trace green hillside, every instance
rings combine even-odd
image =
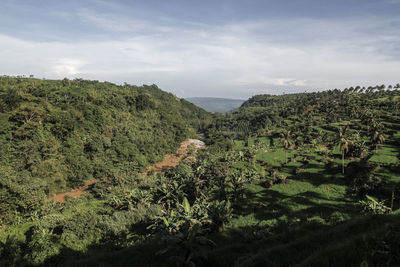
[[[244,101],[245,100],[233,99],[220,98],[204,97],[194,97],[190,98],[186,98],[186,100],[206,110],[206,111],[220,113],[227,113],[232,111],[240,107]]]
[[[105,82],[78,80],[68,80],[56,81],[2,77],[0,83],[0,195],[1,202],[0,217],[1,222],[13,222],[19,218],[38,213],[48,195],[80,185],[91,178],[114,180],[123,172],[130,173],[139,173],[152,163],[161,160],[166,153],[174,152],[182,140],[194,135],[202,127],[201,122],[208,117],[207,113],[187,101],[176,97],[159,89],[156,85],[139,87],[127,85],[121,86]]]
[[[400,85],[387,87],[382,86],[276,96],[266,95],[254,96],[233,113],[212,115],[153,86],[135,87],[79,80],[47,81],[27,79],[3,78],[1,87],[1,151],[0,196],[1,202],[0,265],[12,266],[400,266],[400,229],[399,219],[400,197]],[[142,177],[141,170],[176,149],[180,141],[193,136],[197,130],[203,133],[207,148],[198,150],[191,148],[174,169]],[[79,198],[67,198],[66,204],[45,200],[50,193],[79,184],[92,177],[100,179]]]

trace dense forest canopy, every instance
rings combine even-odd
[[[171,94],[162,91],[156,85],[146,86],[116,85],[112,83],[82,80],[46,80],[5,77],[0,77],[0,187],[1,211],[0,219],[4,222],[11,222],[15,220],[14,216],[24,215],[36,211],[46,197],[56,192],[80,185],[91,178],[102,179],[115,179],[119,172],[140,173],[150,164],[160,160],[165,154],[175,151],[181,141],[196,133],[209,116],[206,112],[190,103]]]
[[[319,92],[278,95],[257,95],[252,97],[242,104],[241,108],[232,114],[221,118],[219,123],[215,123],[219,130],[227,130],[250,135],[255,134],[259,131],[282,127],[282,126],[299,127],[305,123],[311,124],[336,122],[348,119],[360,124],[365,123],[360,119],[365,119],[368,114],[374,114],[370,116],[386,118],[393,115],[398,115],[399,103],[399,96],[400,84],[393,86],[388,86],[387,91],[384,85],[366,88],[364,87],[347,88],[342,91],[337,89]],[[292,125],[288,124],[290,117],[298,120]],[[311,130],[312,126],[307,128]]]
[[[229,114],[211,114],[152,85],[144,86],[119,85],[79,79],[54,81],[22,78],[0,77],[0,266],[109,266],[346,266],[396,266],[400,264],[400,162],[400,85],[351,88],[319,92],[279,95],[257,95],[244,102],[240,108]],[[175,169],[141,175],[148,166],[162,159],[165,154],[173,153],[187,137],[204,138],[207,148],[198,150],[190,146]],[[85,189],[87,193],[78,198],[67,197],[66,203],[57,203],[48,199],[52,194],[81,185],[92,177],[98,181]]]

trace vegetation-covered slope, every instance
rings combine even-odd
[[[68,198],[66,203],[43,202],[43,207],[35,213],[16,208],[18,215],[3,222],[3,229],[0,235],[0,264],[14,265],[79,266],[175,266],[331,266],[400,266],[399,196],[400,192],[400,123],[398,111],[400,96],[398,88],[379,87],[353,88],[316,93],[277,96],[263,95],[253,97],[232,114],[214,115],[212,121],[206,116],[196,124],[209,125],[203,128],[207,149],[191,152],[175,169],[162,173],[151,173],[144,179],[137,170],[141,167],[130,168],[124,162],[104,171],[112,174],[91,187],[85,195],[77,199]],[[17,181],[12,188],[25,188],[20,171],[16,170],[1,181]],[[5,135],[17,130],[16,126],[2,129]],[[37,198],[21,199],[26,206]],[[88,165],[96,166],[95,158],[88,158]],[[12,122],[12,115],[8,115],[6,122]],[[28,170],[27,177],[31,177],[33,172]],[[92,153],[84,150],[84,155]],[[66,141],[60,141],[62,147]]]
[[[218,98],[206,97],[192,97],[190,98],[186,98],[188,101],[200,107],[201,107],[207,111],[212,112],[223,113],[227,113],[232,111],[240,107],[244,101],[245,100],[233,99]]]
[[[107,82],[103,83],[78,79],[54,81],[1,77],[0,82],[0,212],[0,219],[3,223],[15,221],[18,216],[28,216],[39,208],[47,196],[64,189],[81,185],[90,178],[113,180],[120,172],[139,173],[150,164],[160,160],[167,153],[173,152],[185,138],[196,133],[202,121],[208,117],[207,113],[190,103],[171,94],[161,91],[156,85],[139,87],[127,85],[119,86]]]

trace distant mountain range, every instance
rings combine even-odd
[[[235,99],[218,98],[208,97],[192,97],[190,98],[186,98],[186,100],[210,112],[227,113],[235,109],[240,107],[245,100]]]

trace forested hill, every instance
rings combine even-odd
[[[289,102],[292,100],[298,100],[298,98],[302,98],[303,101],[307,94],[305,93],[301,93],[300,94],[296,94],[274,95],[264,94],[260,95],[256,95],[250,98],[244,102],[241,106],[242,107],[249,107],[254,106],[252,107],[258,106],[263,107],[280,106],[282,103]],[[315,97],[311,97],[311,99],[314,99]],[[315,96],[315,92],[314,95]]]
[[[331,90],[320,92],[279,95],[256,95],[244,102],[241,107],[226,117],[221,119],[216,125],[217,129],[223,131],[246,136],[251,135],[259,131],[263,132],[278,126],[286,126],[288,117],[304,117],[309,125],[318,121],[324,121],[325,124],[328,123],[338,122],[342,120],[362,120],[362,123],[367,123],[368,119],[375,118],[377,110],[380,115],[389,113],[397,116],[399,107],[400,84],[393,86],[378,86],[365,88],[363,87],[353,87],[342,90]],[[302,123],[296,123],[297,127]]]
[[[104,179],[112,179],[120,173],[139,172],[150,164],[159,160],[167,153],[175,151],[181,141],[190,136],[195,134],[209,114],[196,106],[161,90],[156,85],[146,86],[117,85],[107,82],[90,81],[81,79],[69,80],[46,80],[6,77],[0,77],[0,203],[10,202],[9,210],[0,210],[0,214],[18,210],[23,213],[25,209],[33,208],[26,205],[28,197],[32,199],[32,205],[40,205],[40,201],[52,193],[82,184],[86,180],[93,178]],[[24,203],[24,208],[18,205]]]

